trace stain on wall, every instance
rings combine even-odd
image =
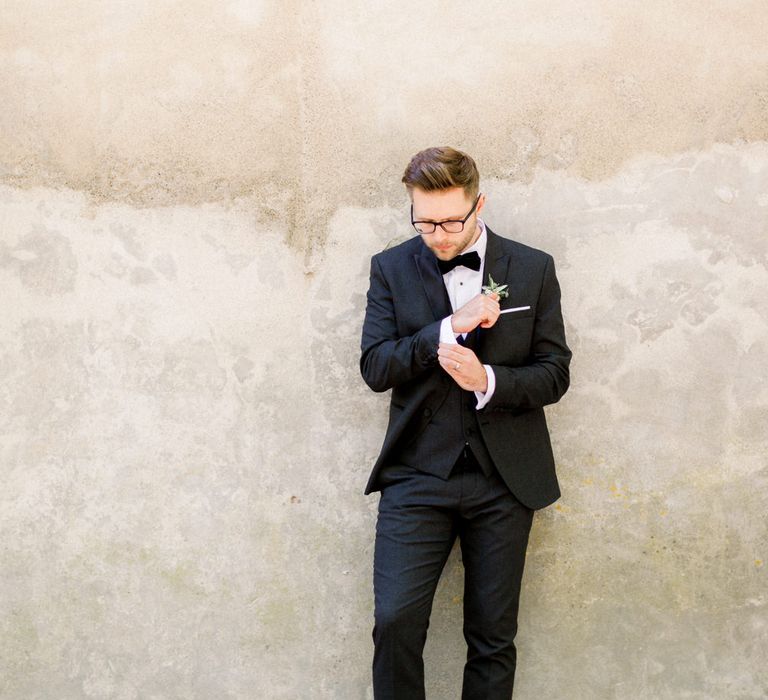
[[[766,616],[768,393],[768,52],[768,12],[763,3],[516,3],[380,5],[238,2],[6,4],[0,26],[0,283],[0,466],[2,470],[0,570],[0,698],[370,698],[373,534],[377,497],[361,494],[384,431],[387,397],[366,390],[356,368],[370,254],[411,234],[400,176],[410,154],[427,145],[451,142],[476,156],[488,202],[485,218],[495,231],[553,253],[561,283],[568,341],[574,351],[571,390],[548,414],[564,497],[534,518],[522,597],[516,698],[634,699],[641,698],[761,698],[768,695]],[[426,654],[429,698],[456,697],[464,654],[461,632],[462,567],[456,550],[438,589]]]

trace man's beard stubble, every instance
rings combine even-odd
[[[444,254],[450,251],[437,251],[434,246],[424,242],[438,259],[445,260],[449,260],[462,253],[475,242],[475,237],[479,236],[477,220],[474,220],[472,227],[468,233],[467,228],[462,232],[463,238],[455,244],[452,244],[456,246],[450,250],[451,254],[449,258],[442,257],[437,253],[441,252]]]

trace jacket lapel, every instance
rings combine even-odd
[[[504,252],[501,242],[501,238],[486,225],[487,242],[482,284],[486,286],[489,282],[489,276],[493,278],[494,282],[499,285],[512,283],[509,278],[510,256]],[[478,328],[471,334],[472,340],[471,348],[479,351],[489,332],[493,331],[493,327],[489,329]]]
[[[487,285],[489,281],[489,274],[497,284],[509,284],[508,276],[509,260],[509,255],[504,253],[501,244],[500,237],[493,233],[486,225],[487,240],[485,262],[483,273],[483,285]]]
[[[421,281],[435,320],[440,320],[453,313],[443,278],[437,264],[437,259],[431,251],[426,246],[422,244],[421,250],[413,256]]]

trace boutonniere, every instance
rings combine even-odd
[[[498,294],[500,298],[506,298],[508,295],[507,284],[499,284],[494,281],[490,274],[488,276],[489,281],[489,285],[482,286],[482,293],[486,295],[490,295],[494,293]]]

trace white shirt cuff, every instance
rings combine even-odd
[[[476,410],[480,410],[490,401],[495,389],[495,375],[491,366],[489,365],[482,365],[485,369],[488,383],[486,392],[485,393],[477,391],[474,392],[477,400]]]
[[[440,343],[457,344],[456,335],[453,331],[451,321],[451,315],[442,320],[440,330]]]

